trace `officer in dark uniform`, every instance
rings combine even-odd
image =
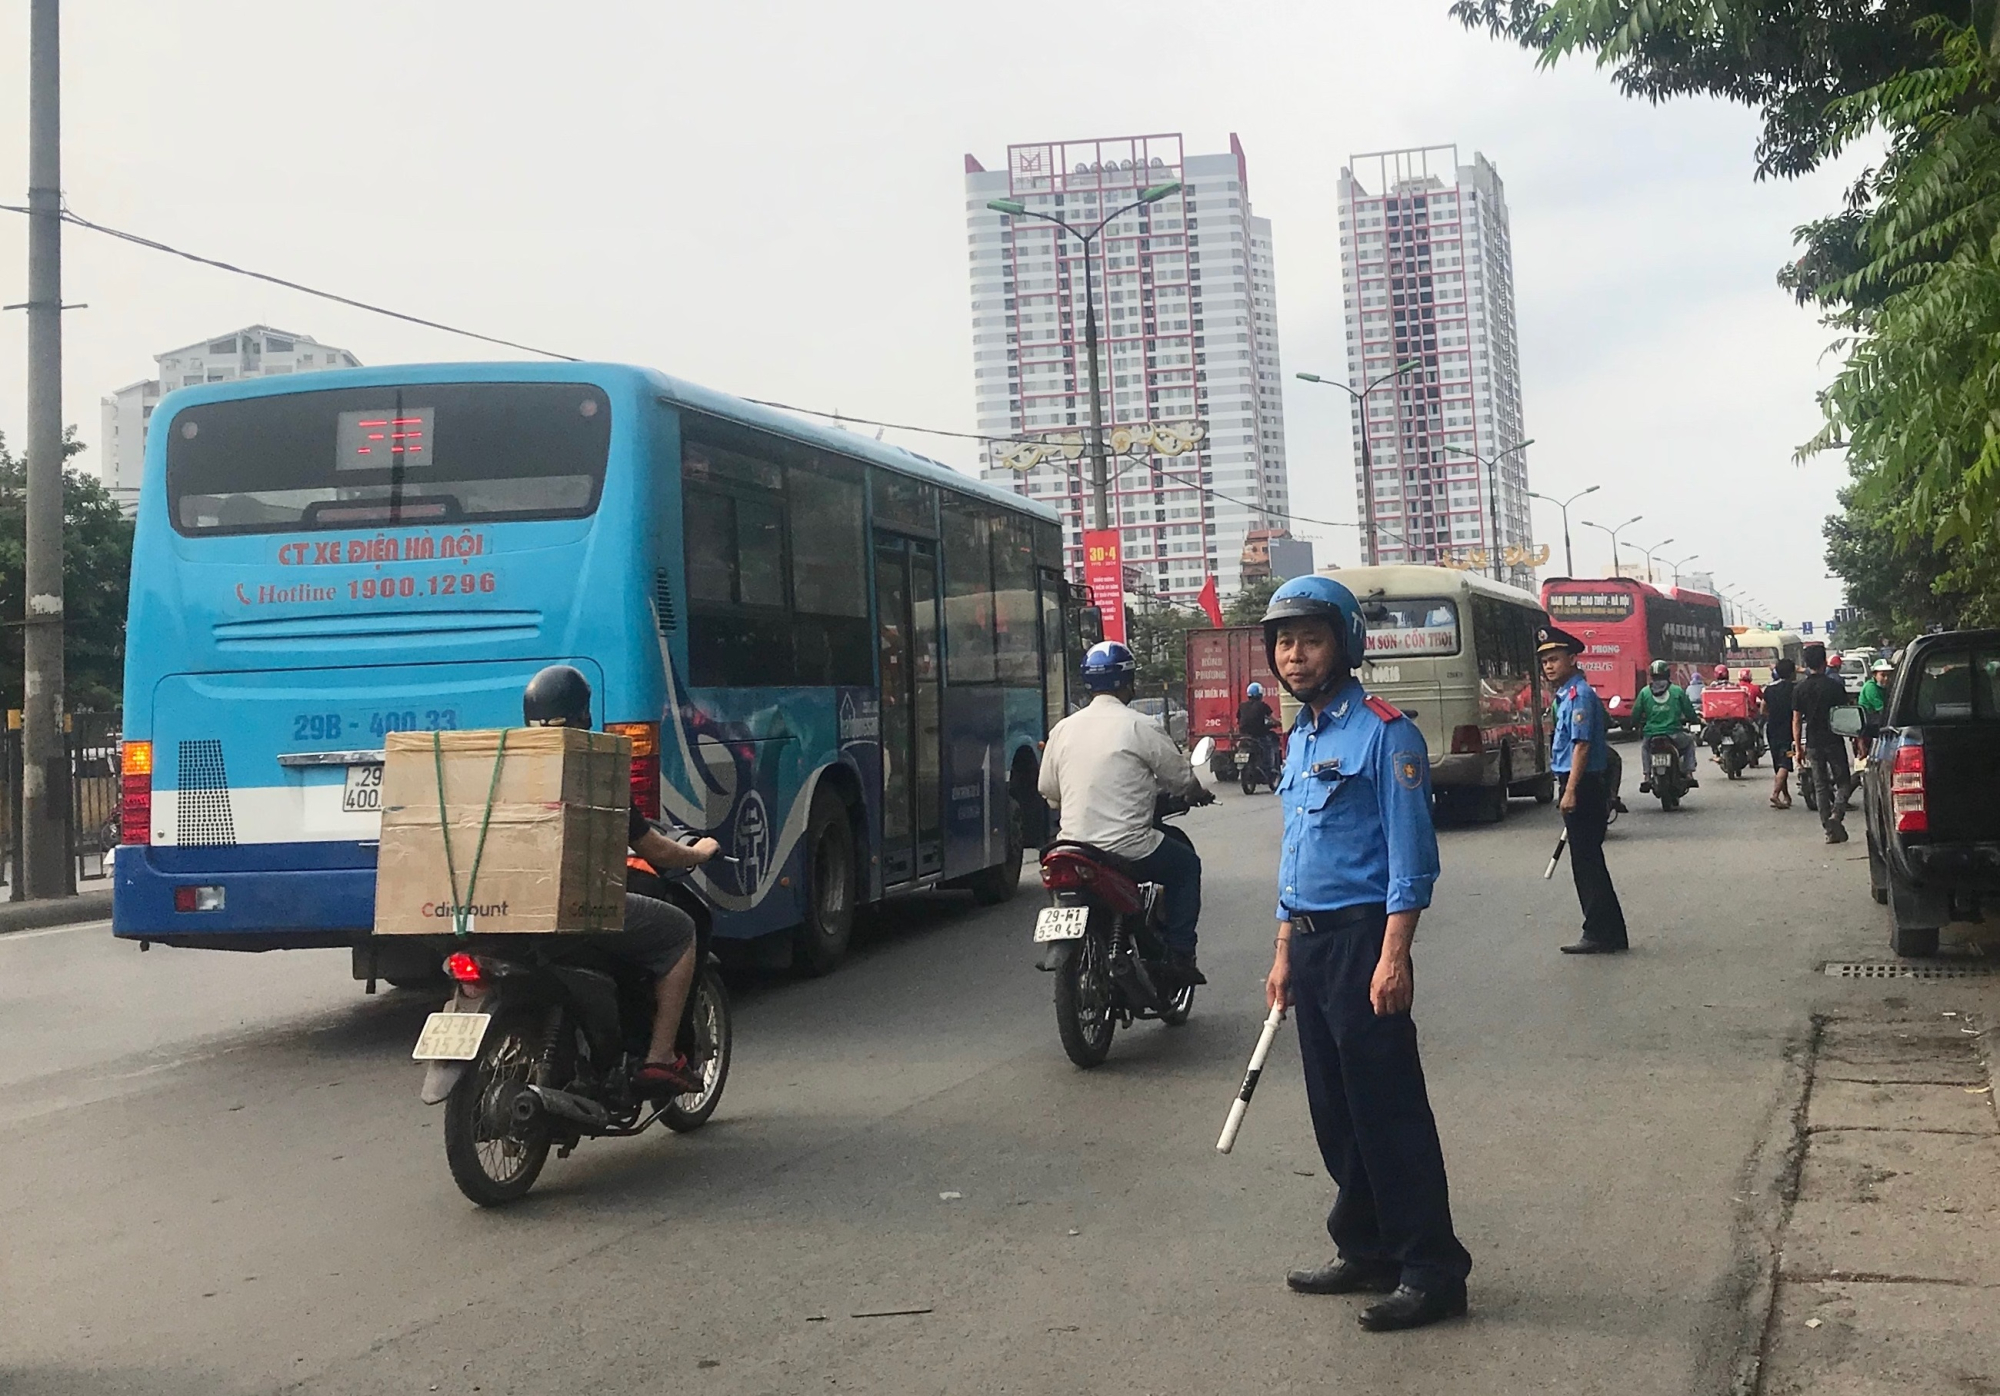
[[[1627,925],[1603,855],[1611,795],[1606,776],[1610,755],[1607,717],[1601,700],[1579,670],[1577,657],[1586,648],[1580,639],[1552,625],[1544,625],[1537,631],[1537,647],[1543,675],[1555,688],[1556,710],[1550,768],[1565,781],[1560,806],[1565,823],[1572,873],[1583,916],[1582,934],[1576,942],[1560,947],[1565,954],[1617,953],[1628,949]]]
[[[1388,1296],[1360,1311],[1360,1326],[1375,1331],[1413,1328],[1465,1314],[1470,1257],[1453,1232],[1444,1160],[1424,1081],[1413,1018],[1412,938],[1439,871],[1426,743],[1412,722],[1384,700],[1367,695],[1351,670],[1365,651],[1365,623],[1352,592],[1331,578],[1312,576],[1289,580],[1274,593],[1263,622],[1270,667],[1304,707],[1297,718],[1278,791],[1284,811],[1276,953],[1267,984],[1267,1004],[1294,1006],[1309,1105],[1322,1157],[1339,1190],[1327,1223],[1338,1254],[1330,1263],[1289,1274],[1290,1288],[1309,1293],[1368,1293]]]

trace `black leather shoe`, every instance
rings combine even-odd
[[[1186,986],[1202,986],[1209,983],[1199,969],[1194,954],[1174,951],[1169,953],[1166,963],[1168,976],[1172,980],[1172,989]]]
[[[1297,1292],[1313,1294],[1339,1294],[1350,1293],[1391,1294],[1398,1288],[1400,1269],[1397,1265],[1359,1263],[1336,1258],[1319,1267],[1291,1271],[1286,1278],[1288,1287]]]
[[[1560,946],[1561,953],[1575,955],[1623,953],[1629,948],[1624,944],[1614,944],[1593,940],[1586,937],[1574,943]]]
[[[1362,1310],[1357,1317],[1358,1325],[1367,1330],[1377,1332],[1395,1331],[1422,1327],[1450,1318],[1463,1317],[1467,1312],[1466,1292],[1462,1284],[1449,1291],[1422,1291],[1400,1284],[1389,1297]]]

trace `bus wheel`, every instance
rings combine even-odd
[[[854,837],[845,806],[832,790],[821,788],[813,798],[804,845],[805,892],[804,920],[794,933],[795,965],[806,976],[815,977],[828,973],[840,963],[849,949],[855,912],[856,888]]]
[[[1553,803],[1556,797],[1556,779],[1552,772],[1535,779],[1532,785],[1532,794],[1536,803],[1542,805]]]
[[[996,905],[1013,898],[1018,887],[1023,856],[1023,814],[1018,797],[1009,794],[1006,845],[1002,862],[971,876],[966,884],[980,905]]]
[[[1482,822],[1497,823],[1504,821],[1507,813],[1512,776],[1511,750],[1503,749],[1500,758],[1499,779],[1495,786],[1481,788],[1475,797],[1477,816]]]

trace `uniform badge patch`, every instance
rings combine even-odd
[[[1426,759],[1423,755],[1414,753],[1398,753],[1393,757],[1396,779],[1405,789],[1416,790],[1421,786],[1423,775],[1423,767],[1422,762]]]

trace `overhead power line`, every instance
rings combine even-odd
[[[61,213],[63,221],[98,234],[198,264],[382,316],[482,342],[568,362],[579,362],[579,357],[453,325],[315,287],[303,283],[183,249],[149,237],[97,223],[64,207]],[[770,400],[749,398],[750,403],[825,419],[947,438],[999,444],[1038,443],[1046,437],[987,435],[867,418]],[[1235,504],[1286,524],[1301,523],[1325,527],[1358,528],[1362,525],[1351,521],[1313,518],[1234,496],[1201,482],[1197,477],[1137,459],[1119,474],[1143,464],[1208,498]],[[1407,546],[1415,546],[1405,537],[1379,525],[1375,531]],[[0,203],[0,211],[28,214],[27,207]]]

